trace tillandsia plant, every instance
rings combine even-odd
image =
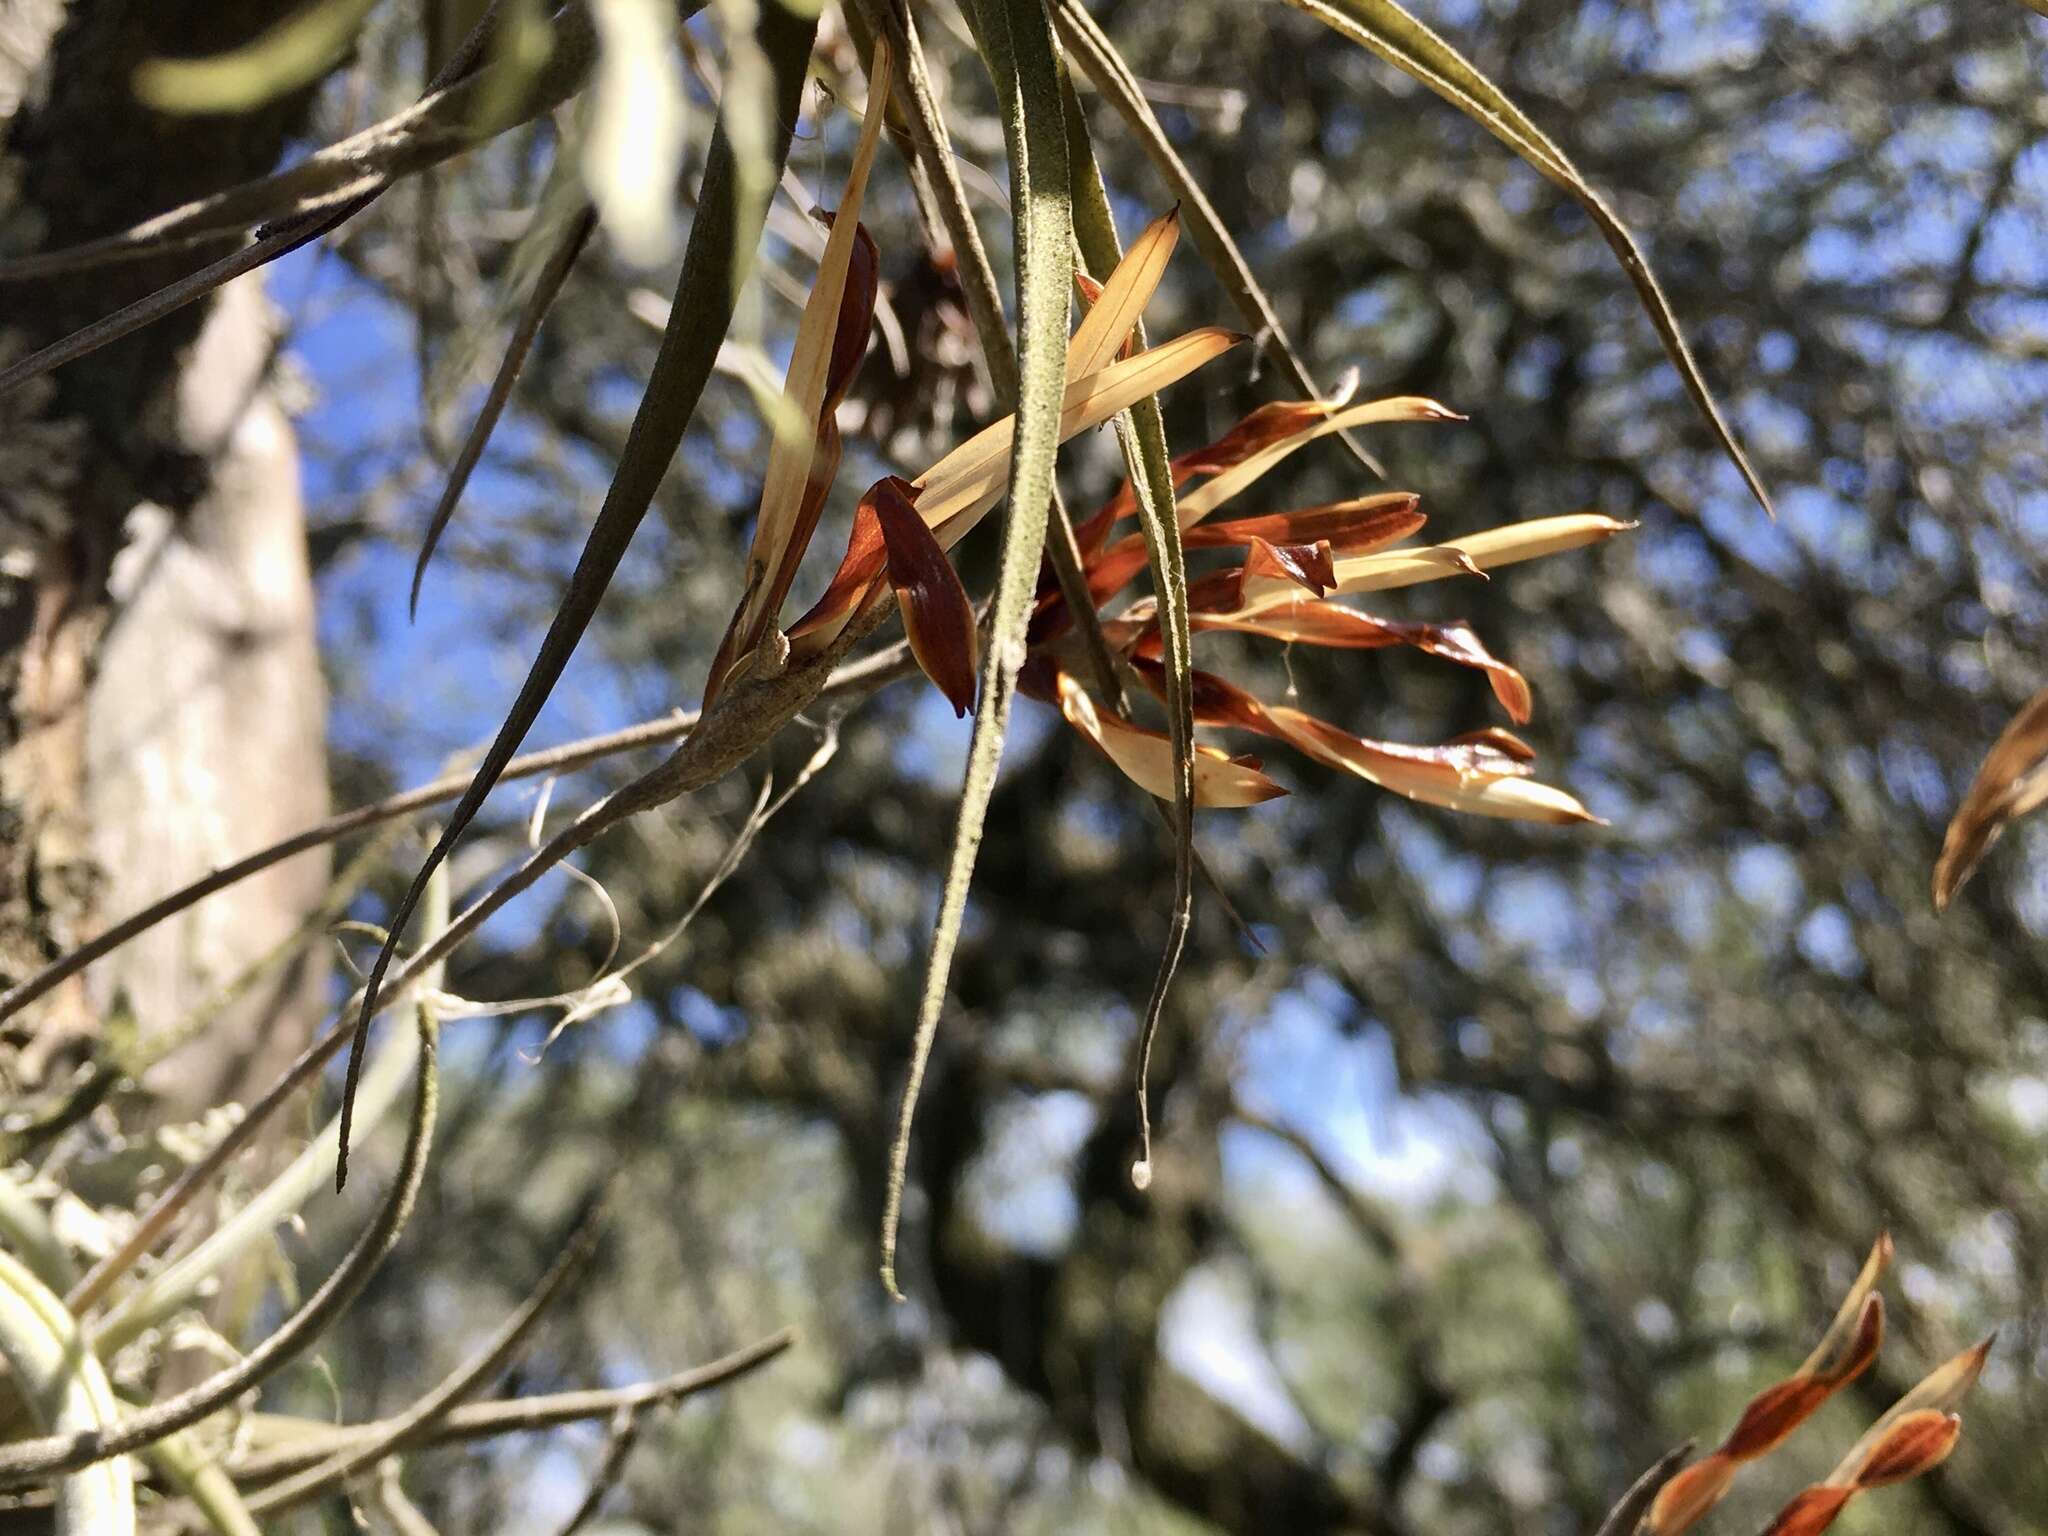
[[[1871,1368],[1879,1357],[1885,1333],[1885,1306],[1877,1288],[1894,1250],[1889,1234],[1881,1234],[1818,1345],[1789,1377],[1753,1397],[1720,1447],[1676,1470],[1656,1488],[1639,1484],[1630,1496],[1647,1502],[1635,1526],[1636,1536],[1679,1536],[1702,1520],[1727,1494],[1739,1470],[1781,1448],[1828,1400]],[[1956,1410],[1980,1375],[1992,1342],[1987,1338],[1929,1373],[1861,1436],[1825,1480],[1800,1492],[1775,1516],[1764,1536],[1820,1536],[1856,1494],[1913,1478],[1938,1466],[1954,1450],[1962,1426]]]
[[[220,1432],[243,1400],[310,1347],[390,1255],[425,1179],[438,1103],[441,962],[508,901],[610,826],[730,775],[821,697],[848,697],[910,670],[897,647],[849,659],[895,609],[908,655],[975,730],[917,1024],[906,1116],[940,1011],[1014,692],[1045,701],[1166,812],[1175,853],[1176,909],[1143,1025],[1149,1041],[1187,929],[1196,809],[1251,806],[1283,792],[1261,763],[1231,750],[1251,735],[1430,806],[1547,824],[1593,820],[1576,797],[1535,777],[1531,747],[1498,725],[1423,744],[1380,740],[1194,666],[1194,647],[1220,636],[1357,651],[1402,645],[1483,674],[1513,727],[1533,718],[1529,683],[1469,625],[1387,619],[1348,600],[1591,546],[1629,526],[1592,513],[1537,519],[1427,543],[1419,497],[1374,485],[1343,501],[1266,512],[1242,506],[1297,451],[1383,425],[1458,421],[1437,401],[1325,399],[1245,256],[1106,32],[1079,0],[964,0],[963,40],[993,86],[1008,174],[1013,296],[1003,293],[966,196],[910,6],[898,0],[740,0],[716,6],[725,80],[660,348],[575,573],[479,768],[318,824],[166,897],[55,958],[0,999],[7,1019],[163,919],[303,849],[452,800],[457,807],[395,912],[360,998],[248,1111],[107,1232],[87,1269],[38,1207],[0,1184],[0,1217],[21,1257],[0,1262],[0,1350],[23,1393],[0,1406],[0,1491],[47,1494],[62,1530],[125,1531],[136,1523],[132,1453],[219,1529],[242,1533],[416,1442],[623,1412],[675,1400],[768,1360],[789,1342],[784,1332],[705,1370],[615,1393],[464,1406],[589,1250],[580,1239],[483,1353],[402,1414],[244,1453]],[[419,10],[476,26],[426,47],[433,79],[406,110],[272,173],[66,248],[9,254],[0,278],[17,282],[125,263],[142,272],[105,315],[0,368],[0,393],[34,381],[343,226],[395,185],[591,92],[590,120],[537,136],[559,171],[521,248],[544,257],[492,387],[424,529],[422,574],[551,308],[599,229],[627,259],[667,253],[687,123],[675,45],[698,0],[501,0]],[[840,93],[861,121],[778,400],[741,592],[691,714],[552,752],[515,756],[619,570],[733,334],[811,79],[822,31],[859,40]],[[860,499],[838,566],[808,610],[783,621],[842,465],[840,411],[863,363],[882,285],[882,254],[862,217],[886,130],[904,158],[933,263],[954,274],[983,353],[994,417],[916,474],[879,476]],[[135,1403],[133,1360],[163,1328],[195,1319],[206,1288],[346,1167],[350,1114],[385,1112],[414,1087],[398,1176],[355,1246],[267,1337],[187,1390]],[[1462,110],[1578,203],[1617,256],[1686,392],[1758,501],[1768,505],[1637,242],[1564,151],[1469,61],[1396,0],[1293,0],[1294,7]],[[1883,1343],[1882,1240],[1817,1348],[1792,1376],[1752,1401],[1723,1442],[1646,1498],[1644,1536],[1679,1536],[1874,1362]],[[134,57],[131,94],[167,115],[234,117],[307,90],[351,50],[373,0],[298,0],[221,58]],[[1242,324],[1302,398],[1263,405],[1207,446],[1171,453],[1156,398],[1251,338],[1209,326],[1153,344],[1141,321],[1176,249],[1183,218]],[[447,856],[497,783],[661,743],[674,755],[572,821],[465,911],[449,910]],[[1920,1474],[1948,1456],[1988,1347],[1980,1344],[1930,1374],[1777,1517],[1776,1536],[1816,1536],[1858,1494]],[[1993,754],[1936,872],[1945,902],[2002,825],[2042,803],[2047,706],[2036,700]],[[340,1116],[237,1211],[198,1220],[234,1155],[343,1049],[352,1065]],[[1182,203],[1121,248],[1093,141],[1067,73],[1070,58],[1131,130],[1130,144]],[[1053,489],[1060,443],[1113,422],[1128,475],[1107,504],[1075,525]],[[4,1127],[9,1158],[43,1149],[142,1067],[144,1053],[110,1061],[56,1116]],[[1003,547],[983,618],[952,554],[999,507]],[[408,994],[416,1030],[384,1040],[358,1083],[370,1017]],[[1167,728],[1145,725],[1129,698],[1157,694]],[[898,1142],[886,1253],[908,1153]],[[396,961],[422,902],[419,948]],[[41,589],[54,608],[94,594]]]
[[[1333,599],[1458,577],[1599,542],[1632,526],[1594,513],[1539,519],[1433,545],[1402,547],[1427,521],[1414,493],[1389,492],[1298,510],[1213,522],[1206,520],[1311,441],[1366,424],[1462,420],[1438,402],[1405,396],[1356,404],[1281,402],[1258,408],[1215,442],[1171,461],[1175,489],[1202,482],[1177,500],[1183,547],[1235,551],[1236,560],[1189,583],[1191,626],[1344,649],[1407,646],[1485,672],[1501,705],[1518,725],[1531,719],[1531,691],[1519,671],[1490,653],[1467,623],[1406,623],[1373,616]],[[779,435],[771,451],[745,596],[713,663],[707,700],[766,651],[779,668],[819,655],[893,588],[913,655],[959,715],[971,709],[977,656],[972,604],[945,554],[997,503],[1007,470],[1014,419],[1000,420],[911,480],[885,475],[861,497],[846,551],[823,596],[783,634],[772,623],[809,541],[840,450],[828,409],[849,381],[873,311],[873,244],[862,230],[844,245],[864,252],[847,283],[829,245],[790,367],[784,402],[817,415],[818,428]],[[1266,704],[1212,673],[1195,672],[1196,723],[1268,735],[1316,760],[1421,801],[1471,813],[1543,822],[1596,821],[1575,798],[1529,778],[1534,752],[1511,732],[1490,727],[1430,748],[1359,738],[1290,706]],[[1214,358],[1244,338],[1206,329],[1140,352],[1127,344],[1179,234],[1173,211],[1148,226],[1104,285],[1077,279],[1090,308],[1070,344],[1062,439],[1089,428]],[[1077,678],[1073,613],[1048,567],[1033,610],[1021,690],[1054,706],[1139,786],[1172,800],[1171,740],[1113,712]],[[1107,608],[1147,565],[1143,536],[1116,530],[1136,509],[1128,481],[1076,534],[1090,604]],[[1240,808],[1286,793],[1254,761],[1202,746],[1194,766],[1196,805]],[[1166,685],[1157,602],[1147,598],[1097,622],[1115,654],[1162,697]],[[848,204],[866,172],[858,162]]]

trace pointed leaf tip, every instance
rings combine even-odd
[[[1170,802],[1174,799],[1176,778],[1172,744],[1168,736],[1133,725],[1114,715],[1101,712],[1080,683],[1062,671],[1053,680],[1060,708],[1068,723],[1097,746],[1132,781],[1156,797]],[[1286,789],[1266,776],[1255,759],[1228,756],[1214,748],[1197,745],[1193,761],[1194,803],[1197,807],[1243,808],[1286,795]]]
[[[2048,802],[2048,687],[2039,691],[2017,712],[1989,750],[1947,828],[1933,874],[1932,891],[1935,910],[1943,912],[2011,822]]]

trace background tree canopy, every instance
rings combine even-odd
[[[1884,1355],[1707,1518],[1754,1531],[1926,1371],[1996,1329],[1958,1451],[1940,1472],[1852,1507],[1840,1530],[2048,1533],[2048,842],[2022,824],[1941,917],[1927,894],[1943,825],[2048,650],[2048,24],[2015,5],[1444,0],[1415,7],[1558,142],[1637,235],[1779,515],[1768,519],[1709,430],[1607,243],[1570,196],[1414,79],[1277,3],[1088,3],[1319,384],[1447,401],[1470,421],[1361,429],[1384,480],[1331,438],[1290,459],[1244,513],[1413,489],[1437,538],[1590,509],[1640,526],[1590,549],[1368,601],[1397,620],[1465,620],[1530,682],[1541,769],[1607,824],[1556,828],[1454,816],[1274,749],[1286,799],[1196,816],[1195,921],[1153,1058],[1154,1184],[1134,1191],[1138,1030],[1175,904],[1173,838],[1142,794],[1037,701],[1017,705],[912,1144],[897,1306],[875,1279],[888,1161],[970,729],[921,678],[824,698],[735,774],[607,834],[519,898],[448,961],[441,1120],[413,1222],[359,1305],[265,1391],[264,1410],[357,1421],[398,1412],[467,1356],[539,1278],[590,1190],[614,1183],[596,1258],[526,1343],[502,1396],[659,1378],[793,1326],[795,1347],[723,1392],[644,1418],[601,1506],[605,1530],[1588,1532],[1636,1475],[1688,1435],[1711,1445],[1807,1352],[1881,1230],[1897,1244]],[[667,8],[594,4],[603,41],[661,11],[643,67],[411,180],[266,275],[282,326],[256,377],[295,413],[334,804],[347,808],[434,777],[497,729],[567,585],[660,346],[718,110],[773,137],[769,69],[744,0],[707,6],[666,65]],[[781,374],[859,131],[870,10],[826,6],[759,264],[678,456],[527,746],[546,747],[691,707],[740,595]],[[166,137],[163,178],[66,220],[78,75],[24,89],[6,150],[28,232],[0,220],[12,256],[103,235],[401,112],[475,19],[458,0],[371,7],[348,59],[199,158]],[[840,417],[846,455],[817,542],[835,552],[870,481],[919,470],[1001,410],[950,246],[927,235],[906,111],[867,192],[883,312]],[[21,1187],[130,1209],[120,1163],[174,1164],[216,1094],[249,1100],[344,998],[318,872],[267,899],[313,939],[249,1049],[285,1041],[256,1076],[145,1096],[106,1082],[107,1027],[11,1092]],[[104,485],[103,530],[140,505],[206,507],[207,455],[168,452],[109,400],[162,387],[197,325],[174,319],[6,401],[9,538]],[[1336,650],[1199,636],[1200,664],[1371,737],[1430,744],[1504,721],[1484,674],[1408,650]],[[602,133],[606,93],[644,92],[623,143],[654,166],[675,145],[680,228],[605,202],[407,617],[411,564],[457,448]],[[608,1453],[598,1424],[408,1453],[403,1487],[441,1530],[557,1530]],[[959,173],[1007,302],[1015,290],[1002,103],[960,11],[913,7]],[[458,905],[662,748],[500,788],[451,861]],[[107,865],[150,823],[209,817],[219,863],[324,813],[229,771],[92,813]],[[246,1347],[332,1269],[385,1190],[401,1128],[358,1128],[360,1174],[279,1235],[288,1283],[219,1329]],[[12,359],[219,253],[218,245],[0,288]],[[1299,389],[1266,333],[1161,396],[1176,453]],[[1075,90],[1125,240],[1180,195],[1087,69]],[[338,845],[347,915],[381,925],[425,853],[426,818]],[[1153,339],[1241,319],[1232,295],[1186,239],[1145,315]],[[0,920],[7,983],[206,866],[136,875],[28,961]],[[71,0],[18,47],[25,69],[143,23],[109,0]],[[1107,427],[1063,450],[1058,484],[1077,521],[1117,489],[1124,465]],[[134,517],[91,545],[110,634],[154,578],[115,581]],[[127,980],[129,1031],[165,1028],[260,950],[166,1000]],[[997,577],[998,517],[954,552],[977,602]],[[696,912],[616,995],[586,986]],[[267,633],[202,597],[179,623]],[[338,1077],[289,1122],[292,1145],[331,1113]],[[343,1529],[339,1492],[290,1518]],[[806,607],[831,571],[814,555],[794,593]]]

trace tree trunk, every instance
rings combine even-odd
[[[135,907],[322,814],[326,805],[322,700],[295,441],[273,379],[275,332],[259,287],[249,281],[71,365],[0,402],[0,983],[12,984]],[[0,253],[64,247],[272,167],[304,115],[304,96],[241,116],[162,117],[136,103],[129,85],[139,61],[162,53],[204,54],[237,44],[277,18],[277,6],[240,0],[19,0],[0,21],[0,109],[9,110],[0,169]],[[61,1091],[71,1067],[132,1031],[147,1056],[197,1014],[204,1031],[147,1077],[173,1115],[248,1094],[305,1038],[325,991],[318,948],[216,1017],[202,1013],[206,1000],[296,928],[324,888],[328,861],[316,852],[244,884],[130,945],[8,1024],[0,1048],[0,1095]],[[218,247],[0,288],[0,352],[11,357],[47,343],[220,254]]]

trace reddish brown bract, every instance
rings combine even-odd
[[[908,640],[921,668],[953,705],[958,718],[973,707],[976,677],[977,639],[972,607],[954,569],[914,506],[915,488],[893,476],[875,485],[862,506],[871,508],[878,520],[886,552],[889,579],[898,600]]]

